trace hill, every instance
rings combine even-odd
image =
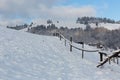
[[[72,50],[74,51],[72,52],[69,51],[69,47],[68,44],[65,48],[64,43],[64,42],[59,40],[57,37],[47,36],[43,36],[27,33],[19,31],[11,30],[1,27],[0,30],[0,80],[119,80],[120,78],[120,73],[119,68],[120,70],[120,66],[115,64],[114,63],[110,65],[106,64],[103,68],[96,68],[96,64],[97,65],[99,61],[99,57],[98,53],[85,53],[85,57],[83,60],[81,57],[81,52],[76,50]],[[95,49],[95,48],[85,45],[86,48],[89,49]],[[82,45],[80,45],[73,43],[77,46],[79,47]]]

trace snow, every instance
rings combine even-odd
[[[120,28],[120,24],[116,24],[108,23],[101,23],[100,22],[99,27],[104,27],[110,30],[120,29],[118,28]]]
[[[86,27],[86,25],[82,24],[81,24],[74,22],[76,20],[70,21],[62,21],[62,20],[58,22],[60,23],[57,23],[57,20],[53,20],[53,24],[55,24],[58,28],[61,27],[75,28],[80,28],[78,27],[85,29]],[[110,23],[99,23],[97,27],[95,23],[91,23],[90,26],[93,28],[100,27],[104,27],[110,30],[120,29],[118,28],[120,28],[120,24],[114,23],[116,24],[112,23],[114,24]],[[48,26],[47,22],[46,21],[48,20],[45,20],[41,19],[43,20],[39,19],[37,20],[35,20],[32,22],[36,24],[34,25],[39,25],[44,24],[42,25]]]
[[[60,21],[58,24],[57,21],[54,21],[53,24],[57,25],[55,26],[59,28],[62,27],[75,28],[80,28],[85,29],[86,27],[86,25],[73,22],[70,22]],[[114,23],[115,24],[109,23],[99,23],[97,27],[95,23],[90,23],[92,24],[88,24],[93,28],[99,27],[103,27],[109,30],[111,30],[120,29],[120,24]],[[48,26],[47,22],[45,21],[47,20],[43,21],[45,20],[41,21],[43,20],[39,20],[37,21],[33,21],[34,24],[30,27],[36,27],[38,25],[43,25]],[[22,29],[22,31],[26,31],[29,29],[26,28],[24,29]]]
[[[110,65],[106,64],[101,68],[97,68],[96,65],[98,64],[99,60],[99,55],[97,52],[91,53],[87,52],[84,56],[84,59],[81,58],[81,51],[73,49],[73,53],[69,51],[69,46],[68,44],[65,48],[64,44],[64,40],[60,41],[59,38],[50,36],[34,35],[36,34],[27,33],[22,31],[18,31],[4,28],[5,27],[1,27],[0,30],[0,80],[119,80],[120,78],[120,66],[114,63],[113,63]],[[94,48],[87,45],[85,45],[85,48],[93,50]],[[77,46],[81,47],[82,46],[77,44],[73,43]]]
[[[99,23],[97,27],[96,24],[92,23],[89,25],[93,28],[100,27],[108,28],[106,29],[111,30],[119,29],[120,28],[120,24],[114,23],[116,24],[108,23]],[[83,27],[83,24],[81,24],[79,25],[83,28],[86,28],[85,24]]]

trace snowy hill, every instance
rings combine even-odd
[[[99,23],[97,27],[96,24],[92,23],[89,25],[93,28],[99,27],[103,27],[106,28],[110,30],[119,29],[120,28],[120,24],[116,24],[108,23]],[[77,24],[75,23],[71,24],[67,23],[69,24],[65,23],[62,23],[62,25],[60,24],[55,24],[60,27],[62,26],[66,27],[67,26],[70,28],[76,28],[80,27],[84,29],[85,27],[86,29],[86,25],[82,24]]]
[[[60,26],[71,28],[79,28],[79,27],[84,29],[85,27],[86,29],[86,25],[82,24],[81,24],[74,22],[76,20],[69,22],[65,21],[67,22],[63,21],[60,21],[58,24],[56,21],[52,21],[54,22],[52,23],[56,25],[56,27],[62,27]],[[99,22],[98,27],[104,27],[110,30],[119,29],[120,28],[120,24],[114,23],[115,24],[109,23],[100,23]],[[32,22],[36,24],[32,27],[39,25],[42,25],[40,24],[47,26],[48,25],[46,21],[47,20],[37,20]],[[93,28],[97,27],[95,23],[92,23],[89,25]]]
[[[0,30],[0,80],[119,80],[120,78],[120,66],[115,64],[111,64],[111,65],[106,64],[103,68],[96,68],[96,64],[97,65],[99,61],[99,57],[98,53],[85,53],[85,57],[83,60],[81,57],[81,51],[75,50],[72,52],[69,51],[69,48],[68,44],[65,48],[64,43],[64,42],[59,40],[57,37],[44,36],[36,35],[20,31],[16,31],[14,30],[8,29],[1,27]],[[86,45],[86,48],[93,49],[95,48],[92,48]],[[81,46],[79,45],[75,44],[78,46]]]

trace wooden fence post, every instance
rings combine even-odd
[[[119,60],[117,56],[116,58],[117,60],[117,64],[119,64]]]
[[[61,40],[62,36],[61,38],[61,34],[59,34],[60,40]]]
[[[55,33],[55,36],[57,36],[57,33]]]
[[[84,42],[79,42],[77,43],[81,44],[83,49],[84,49]],[[84,58],[84,50],[82,50],[82,58]]]
[[[70,43],[71,41],[70,48],[70,52],[72,52],[72,37],[70,37]]]
[[[84,50],[82,50],[82,58],[84,58]],[[82,48],[84,48],[84,43],[82,43]]]
[[[56,36],[59,37],[58,33],[56,33]]]
[[[65,40],[65,47],[66,45],[66,38]]]
[[[56,36],[56,33],[53,33],[53,36]]]
[[[107,58],[109,59],[109,64],[111,64],[111,59]]]
[[[103,53],[99,52],[100,56],[100,62],[104,61],[103,60]]]
[[[112,60],[115,64],[116,63],[115,58],[114,56]]]

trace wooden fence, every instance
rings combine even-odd
[[[65,47],[67,42],[70,46],[70,52],[72,52],[73,48],[78,50],[82,51],[82,60],[84,57],[84,52],[98,52],[99,54],[99,58],[101,63],[98,65],[97,66],[97,67],[101,66],[107,62],[108,60],[110,65],[111,62],[110,62],[113,57],[114,62],[116,58],[117,60],[117,65],[119,62],[118,57],[120,56],[113,56],[107,59],[107,57],[104,61],[104,56],[109,56],[107,54],[99,50],[88,50],[84,48],[84,42],[77,42],[82,45],[82,48],[79,48],[72,44],[73,40],[72,41],[72,37],[70,37],[70,40],[66,39],[61,33],[57,32],[52,34],[54,35],[52,36],[56,36],[60,38],[61,41],[63,38],[64,41]],[[120,52],[119,51],[119,53],[120,53]]]
[[[52,35],[57,36],[61,39],[59,40],[63,39],[65,44],[65,47],[67,42],[70,46],[70,52],[72,52],[73,48],[78,50],[82,51],[82,58],[84,58],[84,52],[99,52],[99,50],[88,50],[84,48],[84,42],[80,42],[78,43],[82,45],[82,48],[79,48],[72,44],[73,40],[72,41],[72,37],[70,37],[70,40],[66,39],[61,33],[55,33]]]

